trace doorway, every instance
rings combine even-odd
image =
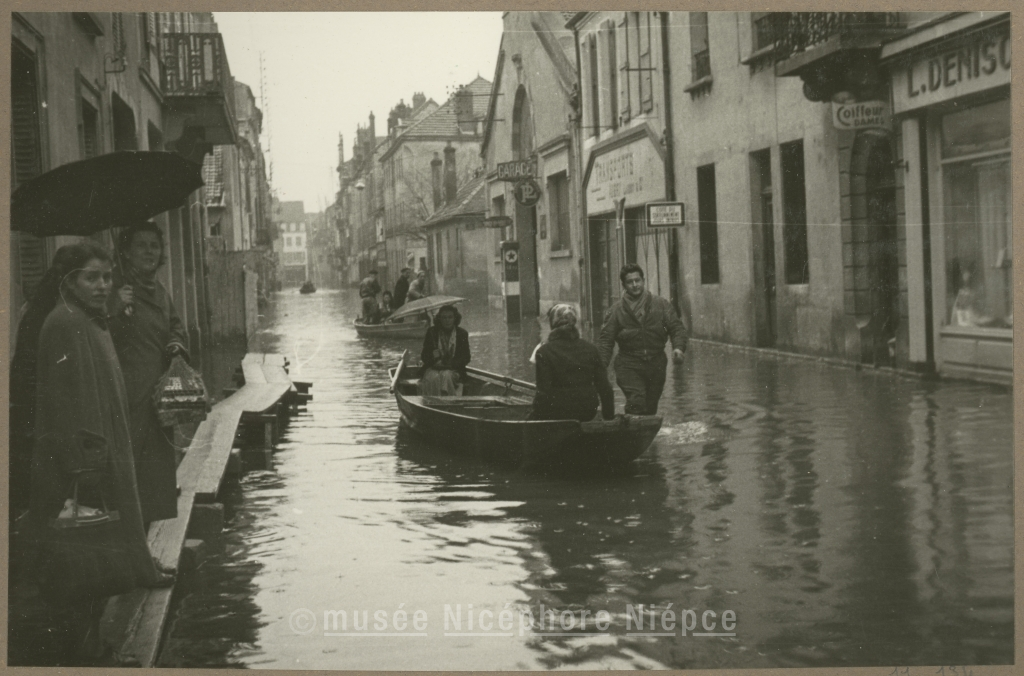
[[[865,180],[868,230],[869,234],[868,251],[871,282],[870,286],[872,339],[871,360],[875,365],[890,366],[894,364],[896,352],[896,337],[899,324],[899,302],[898,251],[896,217],[895,173],[889,144],[883,139],[873,145],[868,160]]]
[[[592,314],[591,321],[593,326],[598,329],[603,325],[604,314],[616,299],[618,286],[619,252],[614,214],[588,218],[591,260],[590,271],[591,280]]]
[[[537,211],[535,206],[527,207],[516,204],[516,231],[520,247],[519,253],[520,261],[520,318],[535,317],[539,315],[539,284],[537,255],[538,251],[537,242]]]

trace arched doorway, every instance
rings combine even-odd
[[[895,171],[888,139],[879,139],[872,145],[868,156],[865,183],[866,212],[869,237],[868,245],[869,267],[871,282],[871,324],[874,328],[873,335],[873,362],[877,365],[891,365],[895,362],[897,343],[896,337],[900,319],[899,296],[897,227],[896,220]]]
[[[528,207],[515,203],[515,237],[519,241],[520,271],[520,289],[521,317],[535,317],[539,315],[539,292],[537,230],[537,213],[536,206]],[[517,160],[530,158],[534,150],[534,132],[531,106],[525,86],[520,85],[516,93],[512,119],[512,137],[511,142],[513,159]]]
[[[850,168],[850,192],[852,212],[852,238],[842,246],[849,249],[847,256],[852,273],[853,287],[845,289],[854,302],[846,311],[854,315],[859,332],[859,358],[861,362],[881,366],[895,365],[899,343],[897,336],[900,320],[899,261],[897,240],[895,166],[893,161],[890,136],[872,130],[858,133],[854,142]]]

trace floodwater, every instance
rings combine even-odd
[[[401,426],[384,370],[417,344],[358,339],[350,325],[359,303],[352,291],[277,294],[254,349],[287,354],[294,378],[313,381],[314,401],[290,424],[268,469],[249,471],[227,497],[228,525],[221,541],[181,595],[161,657],[161,666],[326,669],[597,669],[976,664],[1013,663],[1012,391],[970,383],[930,382],[694,343],[681,366],[671,366],[663,404],[664,428],[649,451],[624,475],[588,480],[525,475],[494,468],[431,446]],[[464,314],[476,366],[532,379],[528,357],[540,334],[537,325],[507,331],[499,314],[469,305]]]

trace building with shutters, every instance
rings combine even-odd
[[[211,12],[128,13],[92,12],[55,13],[14,12],[12,16],[12,190],[32,177],[66,163],[118,150],[163,150],[175,152],[201,164],[216,146],[233,146],[238,140],[235,86],[219,32]],[[201,359],[200,346],[218,337],[212,329],[206,253],[210,231],[205,191],[201,189],[192,194],[183,206],[154,218],[166,235],[168,263],[158,272],[187,328],[194,356]],[[17,319],[58,247],[75,239],[64,237],[38,238],[22,233],[12,233],[10,313]],[[111,247],[114,234],[108,230],[93,237]],[[17,325],[14,321],[10,333],[12,350]]]
[[[283,287],[296,287],[310,279],[310,263],[308,247],[309,225],[303,201],[284,201],[273,203],[273,217],[279,237],[275,242],[275,249],[278,255],[279,277]]]
[[[445,203],[433,168],[447,148],[454,148],[455,156],[447,168],[457,172],[456,183],[460,187],[472,178],[480,164],[479,153],[490,82],[479,76],[459,89],[440,107],[421,93],[414,95],[412,107],[401,102],[389,113],[387,141],[379,148],[382,200],[377,266],[383,289],[393,286],[402,267],[417,268],[421,259],[429,257],[429,245],[422,229],[424,222]]]

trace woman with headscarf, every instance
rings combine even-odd
[[[156,271],[167,261],[162,231],[155,222],[142,222],[125,229],[118,238],[120,274],[116,282],[118,290],[110,299],[111,332],[124,375],[130,409],[131,429],[140,496],[146,528],[151,521],[175,518],[177,514],[176,454],[172,442],[174,432],[161,426],[154,401],[154,389],[175,355],[188,359],[186,332],[168,293],[156,276]]]
[[[596,347],[581,338],[576,326],[577,316],[575,309],[569,304],[559,304],[552,307],[548,313],[551,331],[547,340],[535,351],[537,391],[535,395],[531,420],[555,420],[572,419],[584,422],[594,419],[599,403],[603,419],[614,418],[614,395]]]
[[[434,325],[428,328],[424,341],[421,356],[424,367],[419,386],[419,393],[424,396],[443,396],[462,395],[462,382],[466,376],[466,367],[471,359],[469,345],[468,332],[460,327],[461,315],[454,305],[446,305],[439,309],[434,319]]]
[[[39,331],[36,358],[36,402],[28,525],[30,541],[43,543],[52,531],[51,521],[61,513],[67,499],[73,497],[73,483],[67,459],[74,456],[74,450],[85,436],[106,448],[108,458],[106,468],[96,479],[91,491],[101,491],[110,509],[117,511],[126,554],[138,585],[150,587],[170,586],[175,577],[159,570],[148,549],[137,488],[124,381],[108,327],[106,305],[112,284],[111,258],[105,250],[93,242],[85,241],[59,249],[29,312],[49,311]],[[72,637],[68,647],[76,651],[78,664],[124,666],[131,661],[122,659],[99,639],[99,624],[106,598],[91,598],[61,609],[68,615]]]

